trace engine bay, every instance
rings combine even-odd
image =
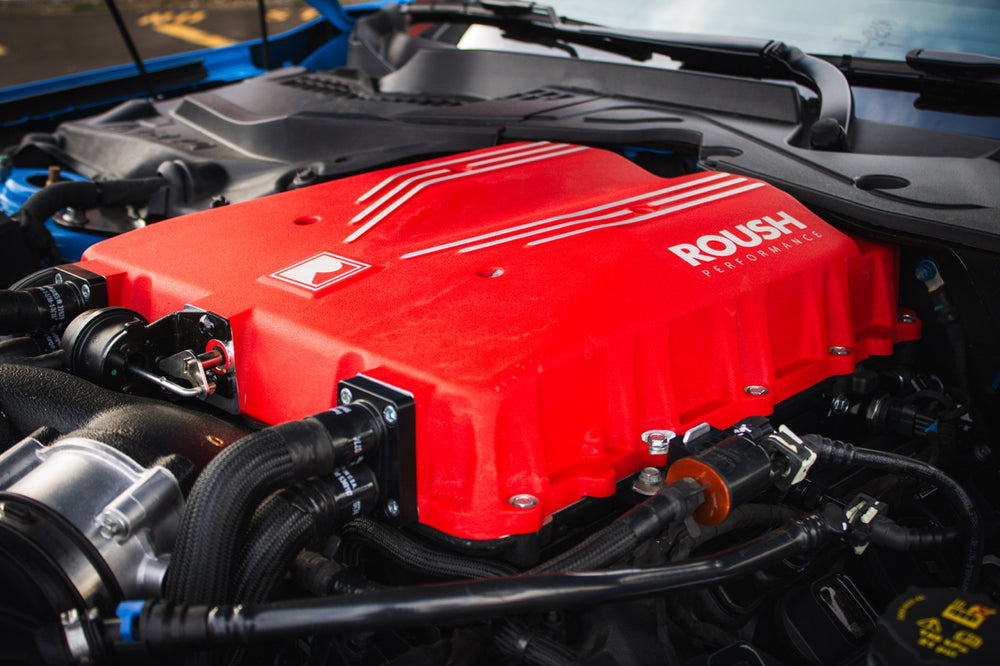
[[[461,50],[417,31],[421,9],[388,7],[357,21],[342,68],[318,71],[288,66],[242,82],[155,100],[136,100],[23,137],[10,151],[1,196],[8,287],[0,297],[0,660],[13,663],[526,664],[792,664],[995,663],[1000,584],[996,526],[997,328],[996,140],[853,122],[849,143],[824,143],[836,95],[806,96],[794,82],[510,52]]]

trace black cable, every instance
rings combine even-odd
[[[964,591],[973,591],[977,584],[984,554],[984,529],[980,515],[972,499],[960,485],[944,472],[924,462],[887,452],[858,448],[851,444],[834,440],[813,434],[804,436],[802,441],[818,455],[819,459],[825,462],[860,466],[915,478],[930,483],[939,489],[952,505],[957,514],[965,535],[965,550],[960,578],[960,588]]]
[[[312,634],[439,624],[463,624],[488,618],[555,608],[563,608],[651,596],[665,592],[719,584],[814,550],[843,534],[848,527],[842,509],[828,504],[818,512],[795,520],[757,539],[713,556],[652,568],[522,576],[373,591],[344,597],[287,601],[259,605],[187,606],[165,601],[146,602],[139,617],[129,621],[135,636],[150,649],[193,649],[255,643]],[[107,620],[103,635],[114,637],[121,621]]]
[[[926,527],[922,528],[901,526],[886,517],[879,517],[871,523],[868,538],[871,543],[880,546],[899,551],[924,550],[935,550],[959,540],[963,534],[957,527]]]

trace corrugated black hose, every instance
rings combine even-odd
[[[308,545],[352,517],[369,513],[375,506],[378,493],[374,474],[367,466],[361,464],[348,468],[343,468],[330,475],[313,479],[268,498],[255,513],[237,565],[235,599],[241,602],[257,602],[267,599],[276,584],[295,556]]]
[[[327,474],[369,452],[383,440],[384,427],[377,411],[363,404],[356,403],[349,407],[343,407],[298,421],[282,424],[251,434],[222,451],[202,472],[189,495],[165,581],[165,598],[190,603],[222,603],[234,599],[231,574],[239,537],[247,527],[254,510],[271,493],[314,476]]]
[[[199,649],[257,643],[315,634],[443,624],[467,624],[492,617],[646,597],[673,591],[723,583],[775,564],[793,556],[811,552],[845,533],[848,523],[841,508],[826,504],[820,511],[791,521],[759,538],[712,556],[646,569],[628,569],[578,573],[545,574],[445,583],[423,586],[379,590],[340,597],[271,602],[257,605],[187,606],[161,600],[146,602],[137,616],[127,616],[128,632],[121,632],[121,620],[112,619],[102,621],[105,639],[143,643],[151,651]]]
[[[965,547],[960,576],[960,588],[964,591],[973,591],[977,585],[984,554],[984,527],[977,508],[969,495],[956,481],[939,469],[924,462],[887,452],[858,448],[851,444],[812,434],[801,438],[808,448],[816,452],[821,461],[829,463],[855,465],[911,477],[935,485],[953,506],[964,533]]]
[[[27,200],[13,217],[22,229],[29,247],[38,259],[45,258],[54,266],[62,261],[51,235],[44,225],[45,221],[58,211],[68,207],[84,210],[97,207],[130,204],[146,204],[154,192],[167,185],[167,181],[158,175],[153,177],[102,181],[64,181],[51,184],[37,191]]]

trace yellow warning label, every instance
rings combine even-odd
[[[904,621],[909,610],[915,605],[926,599],[926,595],[920,594],[907,600],[902,604],[901,604],[897,610],[896,616],[899,621]]]
[[[941,614],[942,617],[974,630],[979,628],[988,617],[997,614],[997,609],[987,607],[980,604],[976,604],[969,606],[962,599],[955,599]]]
[[[939,619],[935,617],[925,618],[917,621],[917,625],[923,629],[933,633],[939,634],[943,633],[942,625]]]

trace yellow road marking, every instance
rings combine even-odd
[[[8,49],[4,45],[0,44],[0,56],[4,56],[8,53]]]
[[[186,25],[174,24],[167,24],[153,27],[156,32],[163,34],[208,48],[212,48],[225,46],[236,44],[236,40],[233,40],[220,35],[213,34],[197,28]]]
[[[267,22],[282,22],[287,21],[291,14],[291,10],[284,8],[273,8],[266,11],[266,18]]]
[[[309,7],[301,10],[300,15],[300,20],[304,22],[313,20],[319,16],[319,12],[315,8]]]
[[[138,24],[143,27],[150,27],[156,32],[163,34],[207,48],[212,48],[231,45],[238,42],[223,36],[211,33],[191,26],[203,21],[206,17],[206,13],[202,10],[184,11],[175,13],[171,11],[153,12],[139,17]]]

